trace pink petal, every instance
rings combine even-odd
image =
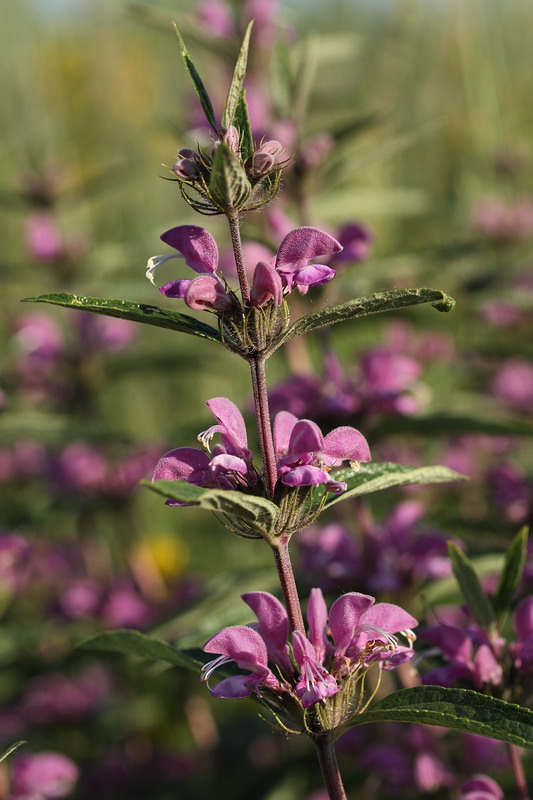
[[[309,486],[322,484],[326,484],[330,482],[330,477],[328,473],[318,467],[310,465],[302,465],[294,468],[283,474],[280,481],[285,485],[292,486]]]
[[[179,279],[181,280],[172,281],[160,287],[159,290],[162,294],[170,298],[183,298],[192,281],[191,279]]]
[[[209,232],[199,226],[189,225],[182,225],[165,232],[161,237],[162,241],[174,248],[184,256],[187,265],[199,273],[214,273],[218,265],[218,249],[215,241]]]
[[[342,426],[333,430],[324,437],[324,441],[322,449],[323,454],[339,460],[347,460],[361,462],[366,462],[371,460],[368,444],[364,436],[357,429],[347,426]]]
[[[279,248],[276,260],[276,266],[282,268],[290,267],[294,269],[305,266],[310,259],[320,256],[338,252],[343,249],[339,242],[333,237],[321,230],[313,227],[300,227],[287,234]]]
[[[461,785],[461,792],[485,792],[493,796],[494,800],[504,800],[504,795],[502,790],[498,784],[490,777],[482,774],[478,774],[471,777]]]
[[[305,658],[316,660],[315,649],[309,640],[299,631],[293,631],[292,635],[293,637],[293,649],[294,657],[297,663],[302,666]]]
[[[291,673],[292,668],[288,652],[287,643],[289,631],[289,625],[287,613],[281,602],[271,594],[266,592],[251,592],[241,595],[242,598],[254,612],[258,620],[258,626],[257,631],[264,641],[269,655],[272,660],[277,662]]]
[[[445,656],[456,662],[465,664],[471,660],[473,648],[472,642],[466,633],[460,629],[452,626],[444,625],[437,625],[426,629],[420,634],[421,638],[439,648]]]
[[[266,645],[259,633],[247,626],[233,626],[224,629],[213,636],[203,647],[204,652],[225,655],[234,660],[242,668],[253,672],[267,669],[268,659]]]
[[[210,460],[208,455],[202,451],[194,448],[188,448],[178,448],[167,453],[160,459],[156,466],[152,476],[152,481],[165,480],[187,480],[192,473],[200,470],[204,470],[208,468]]]
[[[310,420],[304,419],[298,421],[294,426],[291,433],[288,450],[288,454],[311,453],[319,452],[322,449],[324,441],[322,433],[317,424]]]
[[[251,686],[250,675],[239,675],[225,678],[210,690],[211,695],[218,698],[230,698],[237,699],[246,697],[250,695],[252,690]]]
[[[274,444],[276,453],[278,457],[282,456],[288,451],[289,443],[292,431],[298,421],[297,417],[291,413],[286,411],[281,411],[274,417],[273,432]]]
[[[503,669],[501,665],[497,660],[492,650],[489,645],[483,644],[479,648],[474,658],[474,673],[476,685],[480,688],[486,683],[493,685],[497,685],[501,682],[503,675]]]
[[[216,397],[206,401],[206,405],[216,418],[220,425],[224,427],[234,439],[238,446],[242,449],[247,449],[247,434],[244,419],[238,407],[226,397]]]
[[[231,297],[224,290],[218,279],[209,275],[203,275],[190,281],[183,295],[185,303],[191,308],[195,310],[204,310],[208,309],[221,310],[229,309],[232,305]]]
[[[307,619],[309,627],[309,638],[314,648],[316,654],[316,658],[322,663],[325,656],[326,646],[325,648],[328,617],[327,607],[322,592],[319,588],[313,588],[311,591],[307,609]]]
[[[389,633],[394,633],[405,630],[411,629],[418,625],[418,621],[400,607],[394,604],[384,603],[378,603],[364,613],[361,619],[361,624],[369,624]]]
[[[323,285],[330,282],[336,275],[336,271],[325,265],[320,265],[312,264],[301,267],[294,273],[294,281],[298,286],[299,288],[305,286],[314,286]]]
[[[375,601],[374,597],[360,593],[354,592],[343,595],[335,601],[330,610],[329,618],[331,633],[333,639],[338,650],[343,651],[348,647],[357,627],[359,626],[363,614],[368,611]]]
[[[250,296],[252,305],[259,307],[265,304],[272,298],[277,306],[283,302],[283,287],[281,279],[273,266],[264,261],[260,261],[255,268]]]

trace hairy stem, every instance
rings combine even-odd
[[[256,420],[260,446],[264,469],[265,482],[268,496],[272,499],[277,479],[277,468],[268,398],[264,357],[257,356],[250,359],[250,365]]]
[[[324,781],[330,800],[347,800],[346,795],[339,770],[333,743],[326,737],[317,737],[315,740],[315,745]]]
[[[281,537],[272,547],[275,561],[287,611],[291,631],[299,631],[305,635],[305,628],[302,615],[299,597],[289,552],[289,543],[287,538]]]
[[[227,216],[236,266],[238,278],[242,296],[243,305],[249,305],[250,301],[250,296],[248,280],[244,264],[241,236],[240,235],[239,216],[237,212],[227,212]]]
[[[519,748],[515,745],[509,743],[506,745],[508,755],[518,792],[518,796],[519,800],[530,800],[530,796],[520,754]]]

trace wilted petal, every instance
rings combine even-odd
[[[293,670],[289,655],[287,643],[289,631],[289,625],[287,613],[281,602],[268,592],[252,592],[241,595],[243,599],[255,613],[258,620],[257,631],[265,642],[270,659],[278,664],[290,674]]]
[[[305,266],[310,259],[338,252],[343,249],[340,243],[333,237],[321,230],[313,227],[300,227],[287,234],[279,248],[276,260],[276,266],[282,269],[290,268],[294,269]]]
[[[330,610],[329,618],[331,634],[338,651],[344,651],[348,646],[356,630],[360,623],[362,617],[371,607],[375,601],[374,597],[360,593],[353,592],[343,595],[334,602]]]
[[[394,633],[411,629],[418,625],[418,621],[400,607],[394,604],[384,603],[378,603],[365,612],[361,620],[361,624],[368,624],[376,627],[388,633]]]
[[[322,433],[317,424],[310,420],[304,419],[298,421],[294,426],[291,433],[288,449],[288,454],[313,453],[322,450],[324,441]]]
[[[324,455],[340,461],[347,460],[361,462],[367,462],[371,460],[370,450],[367,442],[364,436],[356,429],[348,426],[343,426],[334,429],[324,437],[322,452]]]
[[[250,297],[252,305],[259,307],[265,304],[272,298],[277,306],[283,302],[283,286],[280,276],[272,265],[264,261],[260,261],[255,268],[252,287],[250,293]]]
[[[204,652],[228,656],[242,668],[253,672],[266,670],[268,659],[266,645],[259,633],[247,626],[234,626],[223,629],[213,636],[203,647]]]
[[[198,273],[214,273],[218,265],[218,250],[215,240],[208,231],[198,226],[190,225],[182,225],[169,230],[160,236],[162,241],[174,248],[185,258],[186,264]]]

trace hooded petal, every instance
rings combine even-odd
[[[252,592],[241,595],[242,598],[254,612],[258,620],[257,631],[265,642],[270,659],[280,665],[290,675],[293,670],[289,655],[287,643],[289,632],[289,623],[287,613],[281,602],[271,594],[266,592]]]
[[[309,639],[314,648],[317,660],[323,663],[326,652],[326,644],[327,640],[326,635],[328,619],[328,611],[321,589],[317,588],[312,588],[310,595],[307,610],[307,618],[309,629]]]
[[[226,292],[218,279],[210,275],[202,275],[190,281],[189,281],[184,293],[183,298],[186,304],[191,308],[195,310],[203,310],[210,309],[222,311],[229,309],[232,305],[232,301],[230,296]]]
[[[283,298],[283,285],[279,274],[272,265],[264,261],[260,261],[255,268],[252,287],[250,293],[250,297],[252,305],[259,307],[267,303],[270,299],[274,300],[275,305],[281,305]]]
[[[352,592],[341,596],[334,602],[330,610],[329,618],[331,633],[334,642],[338,651],[343,651],[348,647],[357,627],[360,625],[361,618],[370,608],[375,602],[375,598],[371,596],[356,592]]]
[[[231,698],[235,699],[242,698],[249,696],[252,690],[251,686],[250,675],[239,675],[225,678],[212,688],[209,689],[212,696],[219,698]]]
[[[310,465],[304,465],[290,469],[282,475],[281,480],[282,483],[289,486],[309,486],[330,483],[330,477],[328,473],[318,467]]]
[[[286,454],[288,450],[292,431],[299,419],[292,413],[285,411],[281,411],[274,417],[273,431],[274,445],[277,456],[280,457]]]
[[[223,431],[216,426],[208,430],[215,432],[215,428],[220,432],[230,438],[233,443],[242,451],[247,449],[247,434],[244,419],[238,407],[226,397],[217,397],[206,401],[206,405],[224,430]]]
[[[340,461],[347,460],[361,462],[366,462],[371,460],[370,451],[365,437],[356,429],[348,426],[343,426],[334,429],[324,437],[322,451],[324,455]]]
[[[342,251],[342,245],[333,237],[321,230],[313,227],[300,227],[290,232],[283,240],[279,248],[276,260],[276,267],[283,269],[294,269],[305,266],[310,259]]]
[[[203,647],[204,652],[222,655],[226,656],[235,661],[239,667],[255,672],[263,672],[267,670],[268,659],[266,646],[264,641],[258,632],[247,626],[232,626],[222,630],[213,636]]]
[[[294,275],[294,281],[298,287],[306,287],[323,285],[330,282],[335,277],[336,273],[333,269],[325,265],[320,265],[313,264],[298,268]]]
[[[463,783],[460,788],[462,792],[484,792],[492,796],[496,800],[504,800],[504,795],[502,790],[498,784],[490,777],[482,774],[478,774],[473,776]]]
[[[185,259],[187,265],[198,273],[214,273],[218,265],[218,249],[215,241],[209,232],[199,226],[189,225],[182,225],[166,231],[160,238],[164,242],[177,250]]]
[[[310,420],[304,419],[298,421],[294,426],[291,433],[288,449],[288,454],[314,453],[322,450],[324,439],[321,431],[317,424]]]
[[[418,621],[400,607],[394,604],[384,603],[377,603],[362,615],[361,624],[368,624],[376,627],[388,633],[395,633],[401,631],[408,630],[418,625]]]

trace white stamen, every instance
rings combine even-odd
[[[232,661],[232,659],[224,655],[222,655],[207,663],[202,667],[201,672],[201,680],[207,683],[209,679],[215,670],[222,665]]]
[[[160,265],[169,260],[175,258],[185,258],[180,254],[170,254],[166,255],[157,255],[150,258],[147,263],[147,268],[145,274],[146,278],[155,286],[154,274]]]

